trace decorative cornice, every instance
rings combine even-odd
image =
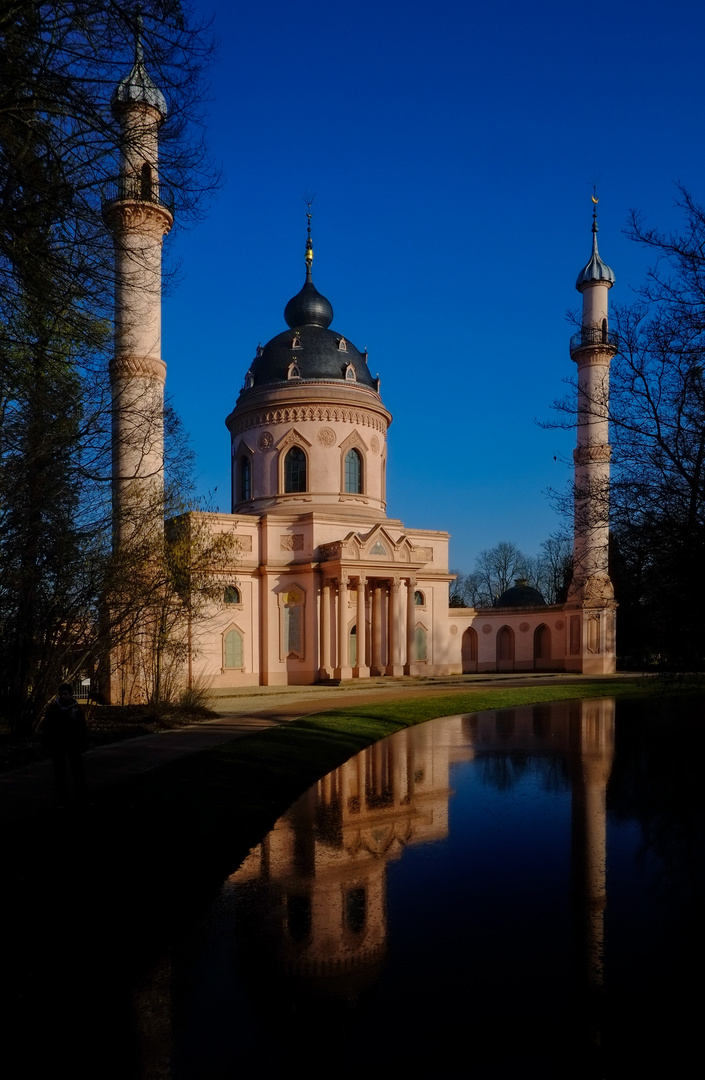
[[[587,344],[579,345],[571,349],[571,358],[580,368],[588,366],[600,366],[609,367],[612,358],[618,351],[618,347],[605,343],[599,344]]]
[[[143,230],[147,235],[151,234],[159,240],[170,231],[174,220],[172,213],[164,206],[156,203],[125,199],[119,199],[104,205],[103,216],[106,226],[114,233],[118,233],[128,230]]]
[[[244,416],[232,425],[231,432],[234,437],[251,428],[287,423],[316,422],[342,422],[370,428],[385,436],[388,424],[380,417],[364,410],[330,405],[313,406],[309,405],[269,409]]]
[[[611,459],[611,447],[606,444],[595,444],[576,448],[573,452],[573,457],[575,465],[587,465],[593,463],[609,463]]]
[[[110,362],[109,369],[111,379],[124,378],[133,378],[137,377],[155,379],[165,383],[166,375],[166,363],[159,358],[150,356],[139,356],[127,354],[113,357]]]

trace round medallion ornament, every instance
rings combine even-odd
[[[453,636],[457,635],[458,631],[458,630],[457,626],[453,625],[450,628],[450,635]]]
[[[370,441],[370,445],[373,452],[377,453],[379,450],[379,441],[377,436],[373,435]]]
[[[259,450],[264,451],[269,450],[273,444],[273,435],[269,432],[264,432],[260,434],[257,445]]]
[[[490,624],[484,624],[482,627],[482,633],[486,635],[490,634],[492,632],[492,628]]]
[[[318,434],[318,441],[320,445],[328,447],[333,446],[336,442],[336,436],[334,431],[329,428],[323,428]]]
[[[523,622],[519,625],[519,629],[522,633],[526,633],[529,629],[531,625],[527,622]]]

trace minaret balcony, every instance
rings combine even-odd
[[[618,351],[619,342],[617,333],[602,326],[583,327],[570,338],[570,353],[571,357],[583,349],[588,348],[603,348],[613,354]]]
[[[122,177],[115,181],[110,181],[104,185],[102,203],[104,212],[114,203],[122,201],[134,201],[154,205],[166,209],[173,218],[175,201],[173,191],[161,184],[157,192],[153,183],[145,183],[143,176],[138,177]]]

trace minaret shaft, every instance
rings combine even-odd
[[[568,600],[588,606],[598,606],[613,601],[613,591],[609,576],[609,489],[611,452],[609,442],[609,372],[611,359],[616,350],[608,324],[608,293],[614,282],[614,273],[599,259],[596,214],[593,221],[593,249],[591,259],[579,276],[576,285],[583,298],[581,329],[571,342],[571,355],[578,367],[577,444],[574,454],[574,523],[573,578]]]
[[[163,237],[173,224],[173,216],[159,195],[158,156],[158,131],[164,116],[152,100],[144,100],[147,74],[137,62],[130,77],[121,84],[112,105],[122,127],[120,175],[114,197],[104,204],[104,218],[113,236],[115,255],[115,352],[110,367],[112,410],[114,543],[118,549],[135,537],[143,539],[156,535],[163,529],[163,413],[166,366],[161,358],[161,262]]]

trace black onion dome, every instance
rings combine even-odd
[[[302,382],[309,380],[332,380],[345,382],[353,386],[357,384],[377,390],[377,382],[370,374],[367,364],[366,354],[361,353],[351,342],[340,334],[322,325],[308,323],[283,332],[271,339],[258,353],[251,365],[246,384],[246,389],[287,381]]]
[[[333,319],[333,309],[328,299],[319,293],[312,281],[310,270],[307,270],[306,280],[302,290],[287,303],[284,313],[284,317],[288,326],[295,329],[311,325],[328,329]]]
[[[546,602],[540,592],[527,584],[526,580],[522,579],[517,579],[514,585],[505,591],[495,602],[495,607],[514,607],[545,606]]]

